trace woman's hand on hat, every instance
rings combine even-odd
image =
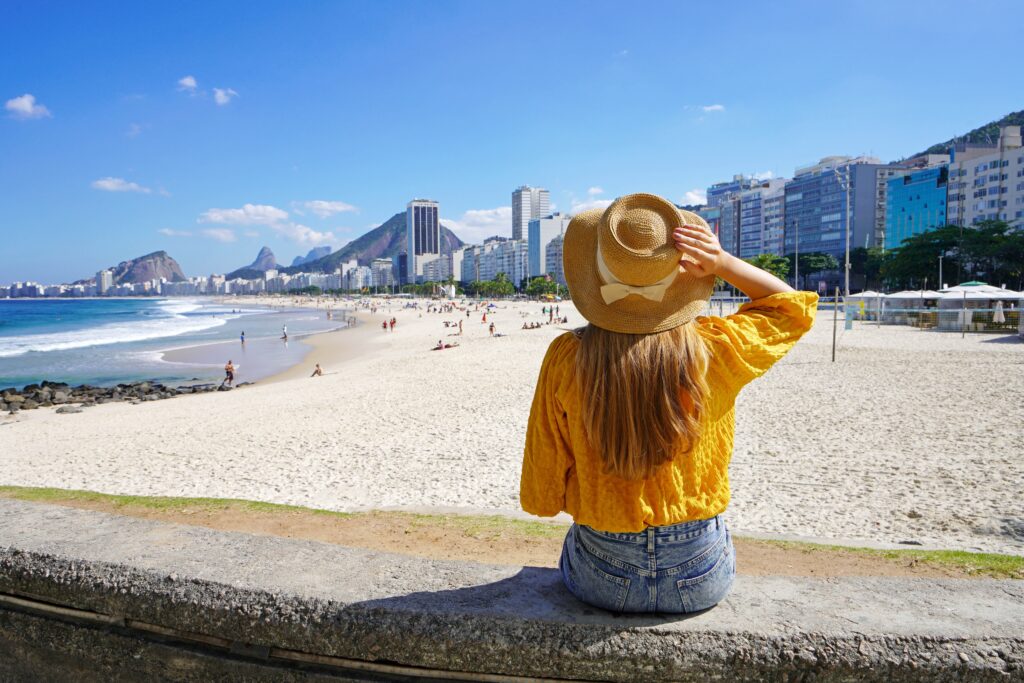
[[[680,260],[680,270],[697,277],[703,277],[718,273],[728,255],[722,248],[716,235],[701,227],[685,225],[674,230],[673,237],[677,250],[682,252],[683,256]]]

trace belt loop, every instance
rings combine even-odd
[[[655,531],[653,527],[647,527],[647,552],[654,552],[654,543]]]
[[[720,529],[721,528],[721,524],[720,515],[716,515],[715,517],[716,529]]]

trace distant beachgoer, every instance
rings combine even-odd
[[[652,194],[622,196],[603,211],[583,212],[572,220],[564,233],[564,269],[576,309],[589,324],[553,339],[540,371],[526,432],[519,498],[525,512],[549,517],[565,511],[575,519],[564,540],[559,568],[564,587],[582,602],[615,613],[695,613],[714,607],[729,593],[735,578],[736,560],[732,537],[723,518],[730,498],[728,468],[733,452],[734,404],[741,389],[781,359],[811,327],[819,298],[815,293],[794,291],[784,281],[726,252],[702,218]],[[713,291],[716,275],[752,299],[729,317],[699,317]]]
[[[223,382],[222,380],[222,385],[226,384],[229,386],[233,385],[235,369],[232,360],[229,360],[225,366],[225,378]]]
[[[318,362],[317,364],[316,362],[314,370],[311,376],[311,377],[315,377],[322,376],[323,372],[321,367]]]
[[[433,350],[442,350],[444,349],[444,345],[443,340],[439,339],[437,344],[434,348]]]
[[[282,336],[281,338],[286,341],[287,341],[288,337],[287,330],[287,326],[283,324],[282,329]]]
[[[463,331],[463,324],[461,319],[460,318],[458,326],[459,330],[459,335],[462,335]]]
[[[555,310],[556,315],[559,315],[560,309],[560,307],[556,305]]]
[[[495,324],[492,322],[489,326],[489,328],[490,336],[494,337],[495,331]]]
[[[549,324],[553,322],[554,313],[552,308],[548,307],[549,320]]]
[[[241,344],[245,345],[245,333],[246,332],[242,331],[240,336]]]
[[[390,321],[390,325],[391,331],[393,331],[395,327],[396,323],[396,319],[394,318],[393,317]]]
[[[486,311],[485,311],[482,316],[482,323],[486,323],[487,321],[487,315]]]
[[[466,318],[469,318],[470,316],[470,312],[467,307],[466,314]]]
[[[382,327],[383,331],[387,332],[388,330],[388,323],[387,321],[383,321],[382,323]]]

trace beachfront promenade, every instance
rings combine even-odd
[[[11,500],[0,500],[0,680],[154,681],[515,680],[669,681],[710,680],[749,681],[997,681],[1024,680],[1024,581],[843,578],[740,577],[729,597],[715,609],[689,617],[616,616],[578,604],[563,588],[555,570],[427,560],[295,540],[226,532]]]

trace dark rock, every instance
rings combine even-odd
[[[36,384],[31,384],[25,386],[22,391],[23,394],[29,394],[38,391],[40,388],[40,386]]]
[[[72,414],[84,412],[82,408],[73,406],[63,406],[56,409],[56,413],[61,414]]]
[[[13,414],[21,410],[20,405],[21,404],[15,403],[11,403],[13,404],[8,404],[8,408],[9,414]]]
[[[18,394],[10,394],[5,396],[5,401],[9,404],[20,404],[24,403],[27,399],[25,397]]]
[[[39,408],[39,404],[35,401],[30,399],[27,399],[23,401],[21,408],[28,410]]]
[[[218,391],[229,391],[233,388],[227,385],[221,385],[218,389]]]
[[[53,394],[52,401],[56,404],[62,404],[68,402],[69,395],[65,391],[57,390]]]

